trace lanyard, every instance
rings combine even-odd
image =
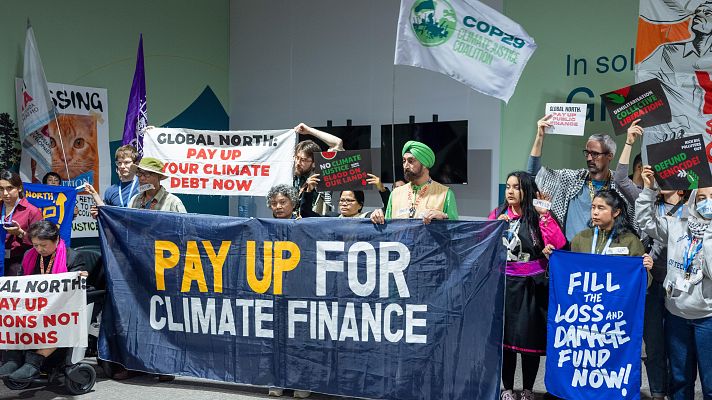
[[[685,278],[688,280],[691,272],[691,267],[695,257],[700,251],[702,247],[702,240],[695,238],[688,238],[688,248],[684,254],[683,261],[683,265],[685,272]]]
[[[417,210],[418,205],[422,197],[426,195],[427,191],[428,191],[429,185],[432,181],[428,180],[429,181],[425,184],[416,192],[412,190],[408,192],[408,197],[411,204],[409,211],[409,218],[414,218]]]
[[[593,240],[592,239],[591,253],[593,254],[597,254],[596,252],[597,242],[598,240],[599,228],[595,226]],[[615,231],[616,230],[612,230],[606,243],[600,254],[605,254],[609,247],[612,241]]]
[[[134,189],[136,185],[137,179],[138,178],[134,177],[131,185],[129,191],[128,197],[126,203],[124,200],[122,193],[122,186],[121,182],[119,183],[118,188],[120,205],[121,207],[125,207],[128,200],[129,199],[133,196]]]
[[[510,222],[510,226],[507,232],[507,240],[510,241],[514,238],[512,237],[518,236],[518,234],[521,222],[521,219],[517,219]]]
[[[5,222],[12,223],[12,218],[16,209],[20,202],[20,201],[19,197],[18,199],[7,217],[5,217],[5,204],[3,203],[2,207],[2,211],[4,220],[2,221]]]

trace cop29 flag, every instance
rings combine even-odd
[[[585,399],[640,399],[640,366],[645,298],[647,278],[641,257],[615,256],[555,251],[551,257],[549,266],[550,280],[545,384],[548,391],[558,397],[572,400]]]
[[[498,98],[507,102],[514,92],[516,85],[527,62],[536,48],[535,42],[520,25],[493,9],[476,0],[401,0],[395,55],[395,65],[408,65],[438,72],[449,76],[484,94]]]
[[[106,266],[108,299],[103,311],[99,350],[102,359],[118,362],[132,370],[199,377],[222,381],[314,391],[343,396],[379,399],[497,399],[499,394],[503,318],[505,253],[501,239],[503,222],[437,221],[427,226],[415,220],[395,220],[377,227],[368,220],[355,218],[313,218],[293,220],[243,218],[137,210],[101,206],[99,213],[102,247]]]

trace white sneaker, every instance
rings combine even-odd
[[[506,390],[502,392],[500,396],[500,400],[516,400],[516,398],[514,392],[511,390]]]
[[[302,399],[307,398],[309,397],[311,393],[310,391],[300,390],[294,390],[294,392],[293,397],[296,398]]]
[[[281,397],[283,394],[283,389],[281,388],[269,388],[268,396],[278,397]]]
[[[536,398],[531,390],[524,389],[526,390],[523,390],[520,396],[520,400],[533,400]]]

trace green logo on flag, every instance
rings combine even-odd
[[[444,0],[417,0],[413,5],[411,12],[411,24],[414,34],[422,45],[431,47],[446,43],[455,31],[457,18],[454,10],[450,4]]]

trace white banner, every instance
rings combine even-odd
[[[482,93],[501,99],[507,102],[513,93],[524,67],[536,48],[535,42],[520,25],[493,9],[476,0],[401,0],[395,56],[395,64],[414,66],[442,73],[459,81]]]
[[[17,277],[0,277],[0,349],[34,349],[64,347],[87,347],[88,326],[86,296],[86,279],[77,272],[70,272],[59,274],[32,275]]]
[[[551,116],[548,122],[552,125],[544,129],[547,134],[555,134],[568,135],[583,136],[584,132],[587,109],[587,104],[563,103],[546,103],[545,114]]]
[[[76,187],[88,181],[102,194],[111,184],[110,174],[113,169],[113,158],[109,153],[109,131],[107,90],[103,88],[84,87],[57,83],[48,83],[51,97],[59,113],[57,119],[52,120],[36,132],[46,138],[52,158],[51,171],[58,173],[62,180],[62,185]],[[96,221],[89,215],[89,207],[93,202],[91,196],[83,192],[77,197],[78,215],[74,218],[72,237],[98,237]],[[32,153],[23,146],[20,167],[21,178],[26,182],[41,182],[45,172],[40,169]],[[23,80],[16,78],[16,95],[18,116],[20,112]]]
[[[164,172],[170,177],[162,183],[169,192],[208,195],[236,195],[265,196],[271,187],[278,184],[292,184],[294,160],[294,153],[297,136],[294,130],[242,131],[205,131],[175,128],[154,128],[147,131],[144,136],[144,157],[155,157],[165,163]]]

